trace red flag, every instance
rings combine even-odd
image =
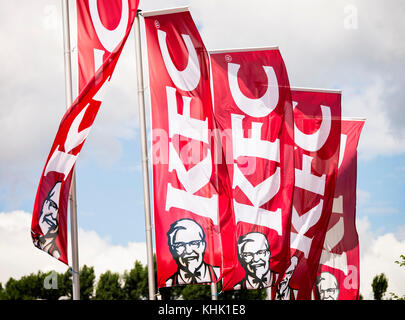
[[[221,236],[223,248],[223,290],[244,289],[255,289],[274,286],[279,280],[289,262],[289,237],[292,196],[294,182],[293,165],[293,116],[288,75],[282,58],[277,48],[263,49],[231,50],[211,53],[214,99],[215,118],[220,129],[230,183],[229,196],[232,200],[233,210],[221,212]]]
[[[357,300],[359,297],[359,245],[358,236],[355,223],[356,213],[356,192],[357,170],[357,148],[361,132],[364,125],[364,120],[342,120],[341,131],[341,140],[338,171],[332,213],[329,223],[320,261],[315,288],[316,299],[329,300]]]
[[[144,13],[148,55],[152,118],[152,139],[154,214],[156,243],[158,286],[163,287],[196,283],[207,283],[216,282],[221,276],[221,247],[218,229],[218,212],[227,208],[228,201],[221,185],[220,173],[214,162],[215,153],[212,134],[214,127],[210,86],[209,63],[208,55],[198,31],[187,8],[149,13]]]
[[[111,60],[113,52],[122,49],[123,39],[126,39],[129,24],[127,23],[133,20],[132,16],[135,14],[140,0],[110,0],[106,1],[94,0],[77,0],[76,3],[77,10],[78,38],[79,93],[93,79],[96,72],[103,64],[107,60]]]
[[[303,299],[311,299],[311,293],[315,280],[320,257],[331,212],[336,180],[340,140],[341,96],[340,92],[317,91],[304,89],[291,89],[294,112],[295,172],[295,180],[293,204],[291,223],[291,262],[278,289],[278,299],[288,300]]]
[[[36,196],[33,212],[31,228],[31,234],[35,246],[46,252],[68,265],[67,250],[67,214],[68,200],[72,171],[81,149],[93,123],[101,103],[102,92],[107,82],[111,77],[125,42],[128,36],[137,11],[138,0],[129,1],[126,7],[126,1],[109,1],[107,6],[104,2],[91,1],[77,1],[78,13],[78,26],[79,38],[83,39],[84,33],[93,37],[91,49],[97,39],[101,40],[106,35],[101,35],[100,29],[94,29],[93,25],[97,25],[96,16],[101,17],[104,24],[104,19],[115,21],[121,20],[116,16],[111,18],[112,13],[121,15],[121,10],[111,10],[115,3],[116,9],[124,2],[122,14],[127,19],[123,22],[125,26],[125,33],[118,43],[113,36],[109,37],[110,45],[114,43],[116,47],[96,47],[108,51],[99,71],[94,70],[94,65],[88,65],[89,60],[78,58],[82,61],[80,69],[88,76],[81,77],[81,88],[79,96],[65,114],[61,122],[41,176]],[[88,48],[79,47],[79,57],[88,56],[92,53],[84,53]],[[95,8],[97,12],[89,12]],[[85,86],[83,81],[88,81]]]

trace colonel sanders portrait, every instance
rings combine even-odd
[[[204,262],[204,256],[207,244],[205,238],[205,233],[202,227],[192,219],[180,219],[172,224],[167,234],[168,238],[168,245],[171,253],[178,266],[177,271],[170,277],[166,280],[166,286],[184,285],[188,284],[216,282],[220,274],[220,269]]]
[[[61,186],[61,182],[57,182],[50,191],[47,196],[42,205],[41,211],[39,216],[39,220],[38,222],[42,232],[42,235],[39,235],[34,241],[35,246],[47,252],[53,256],[58,259],[60,256],[60,252],[56,244],[56,239],[58,234],[59,228],[59,218],[58,205]]]
[[[244,278],[234,286],[234,290],[245,289],[258,289],[270,287],[274,284],[277,274],[270,270],[270,263],[271,253],[268,241],[264,234],[257,232],[252,232],[239,237],[237,244],[238,254],[239,260],[246,273]]]
[[[335,276],[332,274],[328,272],[323,272],[317,277],[316,286],[316,287],[320,300],[338,300],[340,291],[339,289],[338,282]]]
[[[286,271],[284,276],[279,285],[277,289],[276,299],[279,300],[292,300],[296,299],[294,294],[297,290],[290,288],[289,284],[295,270],[298,264],[298,257],[294,256],[291,259],[290,264]]]

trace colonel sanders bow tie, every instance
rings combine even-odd
[[[267,277],[265,277],[261,278],[263,279],[255,278],[251,281],[256,285],[256,284],[260,285],[257,287],[260,289],[264,288],[267,284]]]
[[[192,272],[185,273],[185,277],[188,282],[191,278],[191,283],[197,283],[197,277],[201,277],[201,272],[199,271],[194,272],[196,273],[190,273]]]

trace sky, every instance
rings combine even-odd
[[[405,296],[405,270],[394,263],[405,250],[405,209],[402,193],[405,187],[405,116],[402,103],[405,99],[405,41],[405,4],[399,1],[361,0],[252,0],[248,2],[237,0],[140,0],[140,8],[144,10],[169,8],[188,5],[208,50],[232,48],[279,46],[293,87],[342,89],[342,114],[346,117],[367,118],[359,143],[357,194],[357,227],[360,239],[360,291],[367,300],[372,298],[371,281],[376,274],[385,273],[389,283],[388,291]],[[10,277],[19,278],[32,272],[53,270],[64,273],[66,266],[32,246],[29,230],[33,205],[40,176],[65,108],[62,17],[60,1],[42,0],[0,1],[1,76],[0,81],[0,196],[0,282],[4,284]],[[132,31],[115,71],[98,115],[76,164],[80,265],[94,266],[97,275],[108,270],[119,272],[131,269],[136,259],[146,264],[142,176],[141,168],[134,37]],[[75,0],[70,2],[74,91],[77,96],[77,61]]]

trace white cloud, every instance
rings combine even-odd
[[[399,226],[395,234],[397,238],[401,241],[405,241],[405,225],[401,225],[403,226]]]
[[[68,267],[37,248],[33,246],[30,234],[31,214],[21,211],[14,211],[0,214],[0,282],[4,285],[10,277],[17,279],[25,275],[39,271],[47,271],[54,270],[58,272],[65,272]],[[145,266],[146,260],[146,247],[144,243],[136,243],[130,242],[126,246],[114,245],[107,239],[100,237],[96,232],[79,229],[79,261],[81,265],[93,266],[97,277],[107,270],[122,273],[126,270],[132,269],[135,260],[140,260]],[[70,248],[70,241],[68,245]]]
[[[94,266],[96,274],[97,276],[108,270],[115,272],[123,273],[124,270],[131,270],[136,259],[145,265],[147,260],[146,257],[146,247],[145,243],[138,243],[130,242],[125,246],[111,244],[109,240],[101,237],[94,231],[87,231],[80,229],[79,232],[79,257],[80,265]]]
[[[402,239],[391,233],[381,234],[382,235],[373,234],[370,229],[370,222],[366,217],[357,220],[357,227],[359,235],[360,245],[360,291],[365,299],[373,299],[373,294],[371,284],[374,277],[384,272],[388,279],[388,288],[386,297],[389,297],[388,293],[392,292],[400,296],[405,295],[405,268],[393,262],[398,260],[401,254],[405,254],[405,238]]]
[[[344,91],[342,99],[343,112],[345,116],[352,117],[360,116],[366,118],[366,122],[361,135],[358,148],[360,158],[366,159],[370,159],[378,155],[393,156],[405,153],[405,140],[398,134],[393,126],[390,111],[390,107],[385,104],[384,97],[392,90],[387,82],[380,77],[375,77],[371,83],[365,87],[360,89],[355,89],[348,87]]]

